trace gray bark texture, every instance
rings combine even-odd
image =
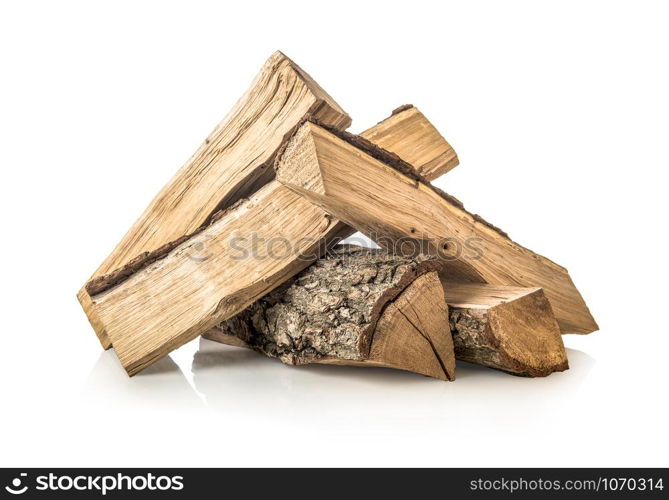
[[[302,272],[234,317],[219,324],[216,328],[224,333],[237,337],[248,347],[292,365],[308,363],[324,358],[360,361],[367,359],[375,326],[386,304],[396,297],[419,276],[439,268],[438,260],[427,257],[407,257],[390,254],[383,250],[346,245],[339,245]]]
[[[462,360],[502,370],[509,371],[502,358],[500,351],[489,333],[488,311],[483,309],[455,308],[449,307],[449,322],[452,334],[456,358]]]

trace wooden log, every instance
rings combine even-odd
[[[246,92],[190,159],[162,189],[91,278],[99,277],[124,266],[132,259],[145,252],[151,252],[199,228],[208,222],[214,213],[253,193],[272,177],[271,166],[274,156],[285,140],[305,116],[313,116],[334,127],[345,128],[351,124],[350,118],[328,94],[305,72],[281,52],[276,52],[267,61]],[[104,348],[109,347],[110,342],[90,306],[90,299],[83,288],[78,297]]]
[[[456,167],[459,163],[458,156],[451,146],[417,108],[411,105],[404,105],[395,109],[389,117],[359,135],[378,146],[395,153],[408,163],[414,166],[427,180],[433,180]]]
[[[336,217],[364,233],[381,245],[397,249],[398,242],[417,241],[427,245],[426,251],[441,254],[447,260],[460,263],[471,269],[484,281],[491,284],[527,287],[542,287],[548,298],[563,333],[590,333],[598,328],[583,299],[573,283],[566,269],[512,241],[505,233],[476,215],[467,212],[458,200],[433,187],[407,163],[358,136],[326,129],[314,123],[307,122],[299,128],[275,163],[278,180]],[[475,242],[477,251],[467,251]]]
[[[340,319],[342,309],[347,319],[352,314],[348,311],[361,309],[357,300],[363,287],[378,276],[386,277],[385,273],[379,274],[378,269],[390,262],[403,262],[401,257],[389,255],[381,249],[348,248],[336,247],[317,262],[236,316],[220,324],[202,336],[208,339],[231,345],[251,348],[270,357],[277,357],[287,364],[301,364],[310,362],[333,363],[343,358],[342,365],[358,357],[332,349],[331,345],[341,339],[356,338],[356,325]],[[509,287],[472,283],[457,283],[443,280],[444,299],[447,303],[450,327],[447,337],[452,334],[456,358],[522,376],[539,377],[568,369],[568,361],[558,325],[542,289]],[[377,323],[377,332],[381,328],[394,333],[393,355],[387,357],[387,366],[404,355],[411,359],[410,371],[417,371],[422,356],[425,362],[435,362],[429,351],[416,352],[412,335],[418,330],[408,327],[418,325],[420,330],[436,332],[438,327],[447,328],[442,322],[434,323],[432,307],[441,315],[441,303],[435,303],[440,294],[433,291],[422,295],[405,293],[406,301],[402,313],[384,315],[389,320]],[[432,333],[430,337],[437,346],[442,336]],[[324,313],[320,311],[321,304],[335,304]],[[318,341],[314,341],[313,331],[318,331]],[[330,350],[318,349],[324,343]],[[442,344],[441,351],[449,347]]]
[[[219,216],[208,226],[187,237],[131,261],[123,268],[89,282],[85,289],[91,298],[91,309],[102,325],[114,347],[121,363],[129,375],[133,375],[179,346],[196,337],[222,320],[237,313],[308,265],[324,251],[317,246],[335,238],[340,230],[348,228],[277,182],[272,181],[247,200],[242,200]]]
[[[230,208],[212,219],[211,224],[149,253],[145,253],[115,271],[91,280],[86,287],[86,297],[90,297],[87,312],[114,346],[121,363],[131,376],[177,347],[206,331],[219,322],[232,316],[313,262],[329,247],[353,233],[353,229],[334,219],[325,212],[275,181],[271,181],[247,201]],[[434,142],[437,151],[444,149]]]
[[[558,324],[542,288],[524,288],[472,283],[458,283],[443,281],[445,295],[449,308],[450,328],[453,336],[456,358],[462,360],[497,369],[519,376],[540,377],[568,369],[568,361]]]
[[[380,250],[358,247],[340,246],[330,251],[326,258],[320,259],[289,282],[259,300],[239,314],[208,332],[207,338],[229,344],[248,347],[290,365],[314,363],[363,366],[380,366],[401,369],[445,380],[453,380],[455,372],[453,345],[448,323],[448,309],[436,268],[439,264],[437,259],[423,260],[391,255]]]

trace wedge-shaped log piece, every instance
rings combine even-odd
[[[405,161],[415,167],[428,180],[435,179],[456,167],[459,163],[457,155],[451,146],[417,108],[411,105],[404,105],[395,109],[390,117],[384,120],[373,127],[361,133],[360,135],[380,147],[394,152]]]
[[[268,60],[249,88],[226,117],[207,138],[198,150],[157,195],[143,213],[93,275],[99,277],[123,266],[143,252],[151,252],[166,244],[192,232],[206,223],[215,212],[254,192],[272,176],[271,164],[278,149],[305,116],[312,116],[334,127],[345,128],[350,125],[351,119],[324,90],[303,70],[281,52],[276,52]],[[104,347],[109,347],[109,341],[89,306],[90,301],[83,288],[78,297]]]
[[[297,130],[276,162],[277,179],[331,214],[369,236],[380,244],[394,246],[403,240],[418,239],[428,244],[430,251],[439,252],[473,269],[483,281],[492,284],[544,288],[563,333],[590,333],[598,328],[579,292],[574,285],[566,269],[516,244],[503,232],[477,216],[469,213],[456,199],[433,187],[408,164],[396,156],[378,148],[360,137],[327,129],[308,121]],[[464,251],[473,244],[481,251],[472,252]]]
[[[568,361],[559,328],[549,303],[541,288],[524,288],[472,283],[465,284],[443,281],[445,294],[449,307],[450,324],[457,359],[491,367],[520,376],[540,377],[568,369]]]
[[[340,246],[302,272],[289,282],[270,293],[233,318],[220,324],[205,337],[229,344],[248,347],[290,365],[313,363],[391,367],[445,380],[453,380],[455,372],[453,345],[448,323],[448,308],[436,269],[439,263],[436,259],[424,260],[395,256],[379,250],[358,247]]]
[[[384,250],[341,245],[336,247],[314,264],[239,314],[209,331],[204,337],[230,345],[248,347],[289,364],[300,364],[309,362],[332,363],[344,359],[350,361],[361,356],[357,350],[350,356],[336,346],[354,344],[357,337],[357,324],[349,318],[360,318],[350,312],[360,310],[370,296],[370,287],[377,287],[376,281],[388,279],[389,273],[378,271],[408,259],[387,254]],[[448,305],[449,322],[457,359],[494,368],[516,375],[537,377],[568,369],[568,363],[559,328],[543,291],[538,288],[524,288],[474,283],[458,283],[443,280],[444,298]],[[378,321],[374,340],[378,340],[378,332],[387,329],[395,333],[393,355],[386,358],[388,366],[407,355],[414,367],[434,360],[428,353],[416,354],[412,335],[418,330],[432,332],[429,336],[436,347],[444,337],[435,333],[444,324],[440,322],[443,306],[439,301],[442,292],[425,290],[416,284],[412,289],[423,293],[404,292],[404,309],[390,308],[384,317],[389,321]],[[323,304],[334,304],[324,309]],[[403,344],[401,338],[410,339]]]

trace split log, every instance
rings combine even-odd
[[[91,309],[99,320],[113,345],[121,363],[129,374],[133,375],[179,346],[191,340],[221,321],[235,314],[313,262],[324,250],[317,246],[336,242],[336,234],[347,227],[276,181],[271,181],[250,198],[239,202],[215,218],[210,225],[187,237],[133,260],[118,270],[90,281],[85,290],[91,298]]]
[[[351,124],[350,118],[328,94],[305,72],[281,52],[276,52],[267,61],[246,92],[226,117],[206,139],[197,151],[158,194],[112,252],[94,273],[93,278],[102,276],[124,266],[132,259],[145,252],[151,252],[199,228],[208,222],[214,213],[251,194],[272,177],[271,165],[276,152],[305,116],[312,116],[334,127],[345,128]],[[83,288],[78,297],[104,347],[109,347],[109,340],[90,307],[90,301]]]
[[[359,247],[339,246],[290,281],[259,300],[241,313],[208,332],[206,338],[229,344],[248,347],[290,365],[313,363],[390,367],[418,373],[444,380],[453,380],[455,372],[453,345],[448,323],[448,308],[436,269],[439,264],[437,259],[422,260],[392,255],[380,250]]]
[[[203,333],[221,321],[236,314],[310,264],[328,248],[355,231],[276,181],[271,181],[251,197],[215,216],[209,225],[151,252],[143,254],[115,271],[91,280],[86,286],[86,297],[90,297],[87,310],[89,319],[105,331],[109,342],[113,344],[121,363],[131,376],[177,347]],[[432,141],[436,152],[445,149],[436,141]]]
[[[278,180],[336,217],[362,232],[381,245],[397,251],[408,241],[414,241],[426,246],[425,251],[442,255],[444,260],[462,264],[490,284],[526,287],[542,287],[548,298],[563,333],[590,333],[598,328],[583,299],[573,283],[566,269],[512,241],[507,234],[476,215],[467,212],[458,200],[432,186],[407,163],[357,136],[324,128],[308,121],[297,130],[275,162]]]
[[[449,309],[449,319],[457,359],[501,370],[519,376],[540,377],[568,369],[568,360],[558,325],[550,304],[541,288],[524,288],[483,284],[467,284],[444,281],[443,285]]]
[[[421,365],[419,355],[424,356],[424,362],[434,362],[434,357],[427,350],[416,352],[414,335],[417,329],[408,327],[419,325],[420,331],[433,331],[429,338],[438,340],[452,335],[456,358],[522,376],[539,377],[568,369],[568,361],[558,325],[542,289],[497,286],[485,284],[466,284],[443,281],[444,299],[447,304],[450,328],[432,317],[435,307],[441,318],[442,304],[434,301],[440,298],[441,293],[436,291],[423,295],[405,293],[406,302],[401,314],[390,309],[377,324],[376,331],[385,329],[394,333],[395,348],[386,365],[403,356],[410,356],[412,368],[404,368],[426,374],[414,368]],[[236,316],[223,322],[205,334],[205,338],[230,345],[250,348],[288,364],[348,362],[360,358],[359,351],[338,348],[342,338],[345,344],[358,337],[357,323],[350,321],[352,311],[360,311],[360,297],[367,299],[370,295],[368,288],[387,275],[377,271],[390,263],[402,262],[402,257],[391,256],[383,250],[337,246],[314,264]],[[445,328],[448,334],[437,335],[438,327]],[[367,310],[371,306],[362,302]]]

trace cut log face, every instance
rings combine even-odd
[[[452,373],[453,365],[447,354],[452,349],[451,334],[456,358],[521,376],[540,377],[569,367],[560,331],[548,301],[541,289],[498,286],[485,284],[442,281],[443,289],[432,272],[416,279],[399,297],[387,305],[376,324],[369,356],[364,362],[368,365],[390,366],[439,378]],[[230,345],[251,348],[270,357],[278,357],[286,364],[300,364],[311,362],[334,364],[359,364],[362,356],[358,350],[316,350],[311,348],[312,343],[322,346],[323,342],[315,342],[312,332],[317,331],[320,338],[333,339],[345,338],[353,346],[358,336],[337,332],[337,327],[348,333],[357,331],[331,311],[321,312],[323,303],[336,305],[334,311],[351,309],[348,296],[376,299],[368,290],[368,280],[388,275],[387,271],[374,274],[375,270],[402,262],[406,258],[388,255],[384,250],[347,246],[337,246],[316,263],[239,314],[206,333],[203,337]],[[355,311],[372,307],[368,302],[353,302]],[[449,326],[445,327],[442,318],[449,316]]]
[[[214,213],[253,193],[272,177],[271,164],[278,149],[304,117],[312,116],[334,127],[345,128],[351,124],[350,118],[328,94],[305,72],[281,52],[276,52],[268,60],[249,88],[226,117],[214,130],[197,151],[153,200],[148,207],[94,274],[93,278],[107,274],[125,265],[132,259],[145,252],[151,252],[203,226]],[[100,321],[88,307],[89,299],[83,289],[77,294],[104,347],[110,347],[104,330],[95,327]]]
[[[391,255],[377,249],[343,246],[329,252],[328,256],[318,261],[289,282],[270,293],[233,318],[220,324],[205,337],[233,345],[242,345],[291,365],[313,363],[392,367],[445,380],[453,380],[455,371],[453,344],[448,325],[448,310],[436,268],[439,264],[436,259],[423,260]]]
[[[521,376],[540,377],[568,369],[568,362],[559,327],[543,290],[482,284],[466,284],[443,281],[445,296],[449,306],[450,325],[457,359],[490,367]]]
[[[375,147],[360,137],[327,129],[308,121],[299,128],[275,163],[278,180],[336,217],[364,233],[381,245],[397,250],[399,244],[412,239],[427,243],[429,251],[440,254],[447,260],[464,264],[488,284],[543,288],[563,333],[590,333],[598,328],[579,292],[574,285],[566,269],[513,242],[504,232],[465,210],[461,203],[449,195],[433,187],[410,166],[397,157]]]

